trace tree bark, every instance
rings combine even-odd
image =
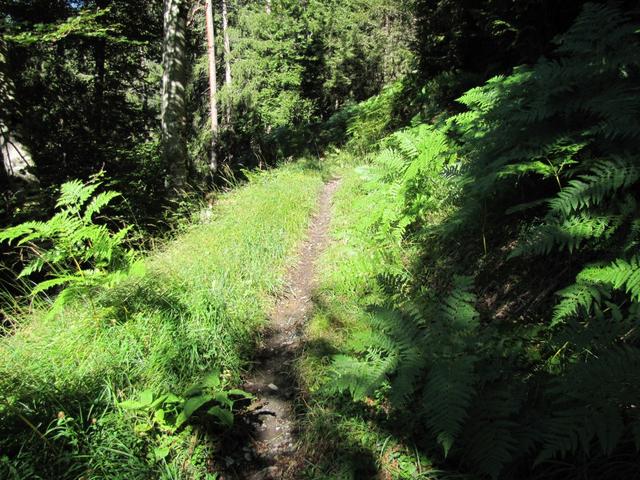
[[[188,177],[188,159],[186,139],[186,83],[187,79],[186,70],[186,37],[187,9],[186,0],[164,0],[164,31],[161,124],[162,136],[161,142],[163,158],[169,169],[168,183],[177,189],[183,189],[186,185]]]
[[[266,12],[267,14],[271,14],[271,0],[266,0]]]
[[[94,85],[94,109],[95,135],[98,143],[102,143],[104,95],[105,91],[106,71],[106,38],[97,38],[94,47],[95,74]],[[99,10],[106,8],[109,3],[105,0],[97,0],[96,5]]]
[[[229,94],[232,82],[231,71],[231,54],[230,41],[228,29],[228,19],[227,0],[222,0],[222,22],[224,45],[225,75],[225,85]],[[225,112],[226,116],[226,124],[230,126],[231,120],[231,105],[227,96],[226,108]]]
[[[209,169],[212,174],[216,172],[218,168],[217,155],[216,151],[217,139],[219,129],[217,101],[217,73],[215,49],[215,34],[214,19],[213,0],[206,0],[206,27],[208,50],[209,72],[210,100],[211,133],[212,137],[211,144],[211,152]]]
[[[6,46],[0,38],[0,168],[9,184],[18,179],[28,183],[37,183],[39,179],[30,171],[35,167],[28,149],[20,141],[14,119],[19,116],[19,108],[15,98],[14,84],[8,73],[6,66]]]
[[[97,39],[94,52],[95,62],[96,66],[95,79],[94,117],[96,134],[99,141],[102,136],[102,127],[105,84],[105,79],[106,71],[105,67],[106,59],[106,43],[105,39]]]

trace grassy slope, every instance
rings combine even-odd
[[[228,383],[233,384],[245,365],[259,327],[264,324],[273,293],[280,289],[286,264],[297,242],[303,237],[322,182],[319,173],[301,167],[291,166],[255,177],[250,184],[223,196],[214,209],[211,222],[194,227],[145,261],[145,272],[86,304],[68,308],[54,319],[36,312],[15,335],[0,342],[0,406],[0,431],[0,451],[18,459],[0,458],[0,478],[159,478],[204,478],[206,441],[194,446],[190,428],[172,442],[171,461],[166,465],[145,458],[150,446],[164,439],[133,434],[135,419],[114,407],[115,402],[150,387],[157,391],[180,391],[216,366],[224,369]],[[28,429],[19,415],[28,418],[42,434],[49,428],[46,442]]]
[[[308,402],[311,407],[306,417],[305,444],[314,446],[308,453],[310,464],[305,477],[316,480],[376,478],[393,479],[436,478],[437,473],[430,466],[429,460],[416,452],[411,444],[405,444],[401,434],[393,429],[393,420],[388,418],[386,405],[379,399],[373,398],[355,405],[349,397],[336,395],[331,383],[331,361],[334,355],[351,351],[357,347],[358,335],[371,324],[367,320],[369,306],[381,303],[385,295],[376,281],[376,276],[385,272],[390,267],[374,245],[375,240],[363,233],[373,199],[362,188],[363,181],[354,168],[344,168],[341,174],[343,181],[334,201],[334,214],[331,230],[334,242],[321,259],[320,288],[316,299],[317,309],[307,329],[308,346],[299,366],[301,379],[309,394]]]

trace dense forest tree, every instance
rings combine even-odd
[[[86,177],[102,168],[125,186],[131,187],[131,200],[143,206],[145,196],[158,198],[163,188],[163,177],[148,174],[159,162],[154,159],[154,134],[160,107],[159,77],[162,23],[162,12],[154,2],[137,3],[120,0],[111,2],[38,2],[28,1],[4,2],[1,7],[2,30],[7,44],[6,73],[15,86],[15,101],[20,111],[13,113],[13,119],[19,118],[20,141],[33,156],[33,173],[40,181],[40,198],[42,213],[49,208],[49,191],[70,177]],[[157,207],[150,201],[141,211],[158,212]],[[18,201],[10,206],[9,215],[22,203]]]
[[[227,0],[222,0],[222,27],[224,50],[225,74],[225,85],[227,89],[231,89],[232,80],[231,65],[231,49],[229,32]],[[231,125],[231,105],[227,102],[225,110],[225,120],[227,125]]]
[[[269,2],[249,2],[237,3],[229,32],[235,43],[230,57],[235,79],[234,85],[225,87],[224,100],[234,111],[234,134],[223,147],[236,153],[237,162],[255,162],[255,156],[272,158],[283,143],[300,144],[314,144],[302,132],[310,132],[309,127],[326,119],[345,105],[362,100],[377,92],[388,82],[398,79],[411,68],[411,12],[408,3],[383,0],[359,0],[351,2]]]
[[[6,71],[16,86],[15,99],[21,110],[21,134],[24,150],[33,152],[33,174],[41,180],[44,193],[67,179],[70,172],[85,177],[102,168],[127,191],[131,186],[131,199],[136,203],[146,203],[142,216],[152,220],[176,186],[201,183],[211,169],[213,157],[234,157],[233,169],[274,158],[269,138],[277,132],[298,131],[322,120],[347,103],[366,98],[410,69],[409,37],[411,18],[409,4],[380,0],[302,4],[287,2],[212,2],[215,59],[208,68],[224,69],[224,86],[219,96],[226,124],[214,146],[202,136],[204,122],[210,122],[211,97],[199,87],[212,82],[205,82],[207,70],[189,70],[190,59],[207,54],[206,35],[175,34],[189,21],[189,29],[200,29],[206,24],[204,11],[187,2],[181,5],[131,2],[125,0],[42,3],[25,0],[2,5],[3,30],[9,34]],[[43,110],[37,91],[53,106]],[[57,124],[56,134],[47,126]],[[238,81],[231,84],[232,70]],[[158,89],[161,74],[163,88]]]

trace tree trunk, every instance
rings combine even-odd
[[[94,110],[95,134],[97,143],[101,144],[102,142],[104,95],[105,90],[106,64],[106,38],[97,38],[94,47],[95,74],[94,85]],[[96,5],[100,11],[109,5],[105,0],[97,0]]]
[[[217,78],[215,48],[215,34],[214,19],[213,0],[206,0],[206,27],[208,50],[209,71],[210,101],[211,133],[212,134],[210,163],[209,167],[212,174],[216,172],[218,168],[216,149],[217,138],[219,127],[218,120],[217,97]]]
[[[271,0],[266,0],[266,12],[267,14],[271,14]]]
[[[227,88],[227,92],[230,93],[232,80],[231,75],[231,63],[230,59],[231,55],[229,34],[228,29],[228,21],[227,0],[222,0],[222,23],[224,43],[225,76],[225,85]],[[226,116],[226,124],[230,126],[231,120],[231,105],[227,96],[226,108],[225,112]]]
[[[106,71],[105,67],[106,61],[106,42],[104,38],[97,38],[94,48],[94,58],[95,64],[94,85],[93,119],[93,141],[98,147],[104,143],[103,134],[104,95],[105,89],[105,79]],[[101,164],[103,160],[100,148],[97,148],[95,152],[101,158],[96,158]]]
[[[10,185],[18,179],[28,183],[37,183],[38,180],[31,171],[35,167],[28,149],[20,142],[17,127],[12,120],[19,116],[19,108],[14,96],[14,84],[7,71],[6,64],[6,48],[4,43],[0,38],[0,169],[4,171],[4,175]]]
[[[186,0],[164,0],[164,29],[161,124],[162,134],[162,152],[165,163],[169,168],[169,174],[168,183],[177,189],[183,189],[186,185],[188,174],[188,159],[186,139],[186,59],[186,37],[187,9]]]

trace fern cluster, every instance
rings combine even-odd
[[[560,262],[576,274],[573,283],[558,279],[558,287],[547,292],[550,306],[540,319],[524,324],[518,316],[500,322],[490,312],[481,314],[472,272],[479,270],[475,258],[465,259],[461,265],[449,267],[448,281],[421,282],[436,275],[420,266],[397,282],[392,272],[379,282],[394,292],[388,309],[371,311],[371,334],[353,341],[352,353],[335,359],[336,387],[361,398],[390,385],[389,399],[398,412],[411,410],[430,439],[441,447],[443,459],[492,478],[524,478],[539,471],[568,478],[558,465],[599,472],[594,478],[629,478],[639,474],[640,420],[636,404],[640,394],[640,258],[637,253],[640,237],[640,70],[638,29],[618,7],[588,4],[569,31],[558,39],[554,57],[489,80],[485,85],[470,90],[459,100],[468,110],[449,119],[444,127],[419,125],[386,138],[369,166],[362,170],[370,196],[377,200],[361,230],[381,245],[419,243],[423,251],[445,243],[476,251],[458,239],[483,238],[485,253],[494,247],[485,231],[505,232],[504,225],[522,233],[502,254],[505,262]]]
[[[63,184],[56,205],[57,211],[48,221],[31,221],[0,231],[0,241],[13,242],[24,251],[25,263],[18,277],[31,279],[34,284],[30,294],[36,295],[56,287],[65,287],[56,298],[56,306],[60,306],[71,297],[84,292],[88,288],[99,285],[104,285],[115,280],[118,272],[130,266],[133,259],[133,253],[125,247],[125,240],[132,227],[126,227],[114,233],[106,225],[96,223],[96,217],[115,199],[121,195],[117,192],[111,191],[96,193],[102,184],[99,174],[86,183],[76,180]]]

